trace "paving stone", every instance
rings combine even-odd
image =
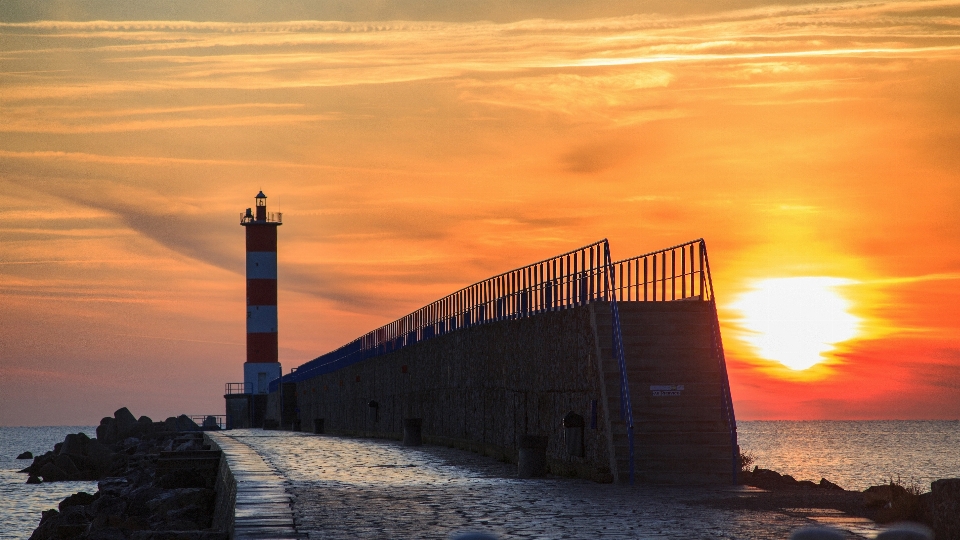
[[[784,540],[798,527],[826,521],[826,516],[718,509],[695,503],[699,499],[708,499],[736,488],[721,487],[624,486],[553,477],[531,480],[517,479],[516,466],[468,452],[442,447],[404,447],[393,441],[344,438],[278,431],[230,430],[220,436],[251,447],[284,483],[298,533],[317,539],[446,538],[463,531],[489,532],[503,539],[603,538],[664,538],[677,539],[720,538],[758,540]],[[858,522],[835,519],[833,524],[846,528],[848,538],[872,537],[877,530]]]

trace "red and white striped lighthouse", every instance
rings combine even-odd
[[[281,367],[278,361],[277,269],[277,227],[282,224],[281,213],[267,213],[266,197],[261,190],[256,197],[255,213],[248,207],[240,222],[246,229],[247,351],[244,373],[245,392],[259,394],[267,392],[269,382],[281,376]]]

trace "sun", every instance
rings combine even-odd
[[[742,314],[740,325],[747,331],[740,337],[752,346],[759,357],[779,362],[792,370],[805,370],[825,360],[825,354],[835,349],[836,344],[853,339],[859,335],[861,326],[860,318],[850,313],[851,303],[840,293],[841,286],[852,284],[853,280],[831,277],[792,277],[767,279],[753,283],[749,291],[741,295],[731,306]]]

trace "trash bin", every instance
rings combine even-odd
[[[403,446],[422,446],[422,418],[408,418],[403,420]]]
[[[585,425],[584,418],[571,410],[563,418],[564,436],[568,455],[578,457],[584,457],[584,429]]]
[[[520,437],[519,451],[518,474],[519,478],[526,478],[543,477],[546,473],[546,460],[547,436],[525,435]]]
[[[314,434],[324,434],[324,418],[318,418],[314,420]]]

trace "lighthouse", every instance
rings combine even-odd
[[[228,427],[262,427],[270,382],[280,377],[282,373],[278,357],[277,268],[277,227],[283,223],[280,212],[267,212],[267,196],[261,191],[255,196],[255,208],[248,208],[241,216],[241,225],[245,228],[246,244],[246,359],[243,372],[243,383],[227,383],[225,392]]]
[[[256,394],[267,394],[269,382],[281,376],[281,367],[278,361],[277,266],[277,227],[282,224],[281,214],[267,212],[266,195],[260,190],[255,199],[255,210],[248,208],[240,220],[246,231],[246,345],[246,361],[244,365],[244,387],[248,392]]]

